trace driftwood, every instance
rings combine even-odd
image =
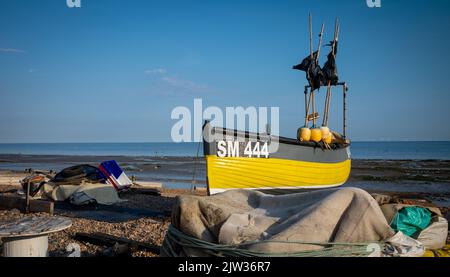
[[[134,193],[146,195],[159,196],[161,196],[161,192],[158,189],[154,188],[140,188],[132,187],[134,188],[130,188],[129,192]]]
[[[27,199],[15,196],[0,196],[0,209],[17,209],[23,212],[36,212],[34,213],[41,212],[46,213],[53,214],[54,210],[54,203],[49,201],[29,199],[29,205],[27,210]]]
[[[131,246],[127,244],[122,244],[116,243],[115,245],[106,249],[102,252],[102,255],[108,257],[129,257],[133,256],[131,254],[136,251],[136,248],[134,248]]]
[[[90,234],[86,233],[76,233],[75,239],[79,241],[86,242],[97,245],[100,245],[112,247],[119,245],[124,246],[122,245],[127,245],[130,251],[134,249],[143,250],[158,254],[160,253],[160,247],[152,244],[141,242],[136,241],[121,237],[118,237],[103,233],[94,233]]]

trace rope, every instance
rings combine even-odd
[[[380,242],[368,243],[348,243],[326,242],[283,241],[270,240],[244,243],[239,245],[225,245],[217,244],[201,240],[190,236],[182,232],[170,225],[161,249],[169,256],[174,257],[178,256],[177,252],[174,250],[174,246],[180,247],[184,247],[201,251],[207,255],[219,257],[345,257],[366,257],[373,253],[376,249],[368,247],[374,245],[379,246],[379,249],[383,249],[386,245]],[[290,244],[320,246],[325,248],[316,250],[312,250],[293,252],[268,253],[252,251],[244,248],[249,246],[269,243]]]
[[[322,126],[328,126],[329,110],[330,106],[331,90],[331,81],[328,81],[326,97],[325,101],[324,116]]]

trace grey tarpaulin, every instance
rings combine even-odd
[[[279,241],[334,242],[347,242],[351,243],[383,241],[394,235],[376,201],[366,192],[360,189],[352,188],[342,188],[317,191],[278,196],[274,196],[255,191],[243,190],[234,190],[209,197],[189,196],[178,196],[172,215],[172,225],[185,234],[209,242],[227,245],[238,245],[246,242],[261,241]],[[268,253],[285,253],[321,249],[323,246],[302,244],[276,243],[268,243],[250,245],[246,248],[253,251]],[[181,256],[208,256],[203,250],[182,247],[177,250]]]
[[[434,216],[430,225],[420,233],[417,239],[419,241],[424,245],[426,249],[437,250],[443,248],[446,244],[448,233],[448,223],[446,219],[442,217]]]

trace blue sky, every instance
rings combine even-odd
[[[290,68],[309,53],[307,12],[313,13],[315,34],[319,32],[321,21],[325,22],[325,38],[331,40],[334,20],[338,16],[341,21],[340,51],[338,57],[340,77],[349,83],[349,135],[354,140],[450,140],[450,92],[448,80],[450,13],[450,1],[382,0],[382,9],[368,9],[365,0],[341,1],[326,1],[204,0],[156,1],[82,0],[82,9],[68,9],[65,0],[34,1],[28,0],[0,0],[0,142],[137,142],[170,141],[170,131],[175,121],[170,118],[171,110],[178,105],[192,107],[195,96],[202,98],[205,106],[280,106],[281,134],[292,137],[303,123],[304,110],[303,97],[304,74]],[[340,129],[340,98],[333,97],[331,128]]]

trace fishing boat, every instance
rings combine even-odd
[[[324,24],[319,37],[319,46],[317,51],[313,53],[312,44],[312,20],[310,15],[310,55],[294,68],[306,72],[308,83],[305,87],[305,125],[299,129],[297,138],[290,138],[272,135],[269,128],[263,133],[257,133],[212,126],[210,122],[205,122],[203,129],[203,137],[204,153],[206,161],[207,188],[210,195],[233,189],[279,190],[317,189],[341,186],[347,181],[351,168],[350,140],[346,136],[346,97],[348,89],[347,84],[338,80],[335,58],[336,58],[339,28],[338,20],[336,19],[334,39],[330,42],[331,50],[326,63],[322,68],[318,65],[324,29]],[[332,88],[341,88],[343,100],[343,129],[341,134],[328,128],[328,120]],[[322,126],[316,125],[319,115],[315,107],[315,92],[322,87],[327,87]]]

